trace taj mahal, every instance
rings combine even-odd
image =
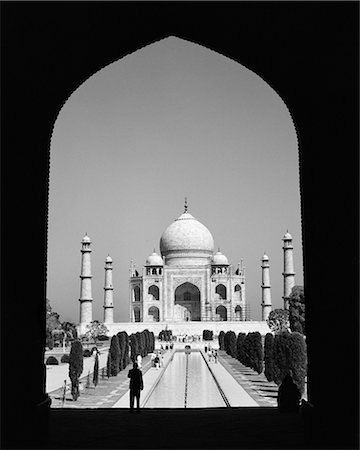
[[[213,330],[215,334],[229,330],[241,332],[259,331],[262,335],[270,331],[266,321],[272,309],[269,258],[265,253],[261,260],[262,279],[261,294],[262,321],[251,321],[250,310],[246,298],[246,286],[245,267],[242,259],[234,266],[230,264],[226,256],[219,251],[214,252],[214,239],[208,228],[188,212],[188,206],[186,198],[183,213],[168,226],[162,234],[160,240],[160,255],[155,251],[147,258],[142,268],[137,271],[135,263],[131,260],[129,278],[129,322],[114,323],[114,309],[112,271],[112,259],[109,255],[105,260],[104,308],[104,322],[111,335],[123,330],[132,333],[146,328],[157,333],[166,328],[170,329],[177,334],[201,334],[204,329]],[[88,324],[92,321],[91,260],[91,239],[86,234],[82,241],[81,254],[80,319],[79,328],[80,334],[85,332]],[[284,308],[288,308],[288,298],[295,283],[292,238],[288,231],[283,238],[284,262]]]

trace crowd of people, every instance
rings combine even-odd
[[[213,362],[217,363],[218,359],[218,350],[212,348],[210,342],[209,344],[205,344],[205,348],[204,349],[206,354],[207,352],[208,360],[209,362]]]

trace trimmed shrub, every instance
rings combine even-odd
[[[246,334],[241,332],[241,333],[238,334],[236,344],[236,359],[238,359],[241,363],[245,365],[244,360],[245,362],[244,353],[244,344],[246,336]]]
[[[83,352],[83,357],[90,357],[92,352],[88,349],[85,349]]]
[[[273,345],[273,381],[279,386],[289,372],[289,352],[288,350],[290,333],[286,332],[282,332],[275,335]]]
[[[209,330],[203,330],[203,332],[202,339],[206,341],[210,341],[213,340],[213,331]]]
[[[46,365],[58,365],[59,363],[56,357],[53,356],[49,356],[46,360]]]
[[[271,333],[267,333],[265,337],[264,348],[264,357],[265,369],[264,373],[267,380],[270,382],[274,380],[274,368],[273,351],[274,337]]]
[[[105,341],[110,340],[110,337],[105,335],[99,335],[97,338],[98,341]]]
[[[111,376],[115,376],[118,374],[119,370],[120,350],[118,337],[115,334],[111,339],[110,347],[109,352],[111,356],[111,368],[110,370]]]
[[[80,394],[79,391],[79,377],[81,376],[83,369],[83,348],[81,342],[78,340],[74,340],[72,343],[70,352],[69,363],[69,377],[71,381],[71,393],[74,401],[76,401]]]
[[[206,341],[212,341],[214,339],[214,335],[213,331],[209,330],[203,330],[203,340]]]
[[[288,342],[289,373],[300,392],[300,394],[304,392],[305,385],[305,381],[307,370],[307,354],[306,343],[304,337],[301,333],[295,332],[289,335]]]
[[[63,354],[65,355],[62,355],[60,362],[61,360],[61,363],[69,363],[70,357],[68,354]]]
[[[219,349],[221,350],[225,350],[225,345],[224,341],[225,335],[224,331],[220,331],[218,338],[219,345]]]

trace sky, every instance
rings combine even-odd
[[[283,261],[282,238],[288,228],[293,238],[296,285],[303,285],[298,149],[295,128],[286,105],[276,92],[256,74],[238,63],[199,45],[173,37],[169,37],[137,51],[100,70],[83,83],[69,98],[61,110],[55,123],[51,142],[47,295],[54,310],[59,313],[61,321],[79,322],[80,293],[81,241],[86,232],[92,240],[92,274],[93,318],[103,322],[105,259],[109,253],[113,259],[114,321],[129,321],[129,267],[132,259],[140,270],[154,248],[158,253],[161,234],[184,210],[184,197],[188,198],[188,211],[209,229],[213,236],[215,244],[235,267],[242,258],[246,269],[246,299],[250,306],[251,320],[261,320],[261,258],[265,251],[270,259],[271,292],[273,308],[283,308]]]

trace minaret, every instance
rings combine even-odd
[[[112,259],[109,254],[105,261],[105,274],[104,297],[104,323],[114,323],[113,314],[113,308],[114,310],[113,301],[113,295],[112,272],[113,269],[112,264]]]
[[[284,283],[283,297],[284,303],[284,309],[289,309],[289,298],[291,291],[295,284],[295,277],[293,257],[293,252],[292,237],[287,229],[287,231],[283,238],[284,262],[284,273],[283,271]]]
[[[262,290],[262,304],[261,302],[262,310],[262,321],[266,321],[272,309],[271,298],[270,272],[269,261],[268,256],[264,253],[262,260],[262,266],[261,264],[262,272],[262,282],[261,286]]]
[[[91,281],[92,277],[91,272],[91,248],[90,250],[91,241],[90,237],[86,234],[82,241],[82,247],[81,251],[82,255],[81,268],[81,272],[80,279],[81,277],[80,290],[80,324],[85,323],[92,323],[92,294]]]

